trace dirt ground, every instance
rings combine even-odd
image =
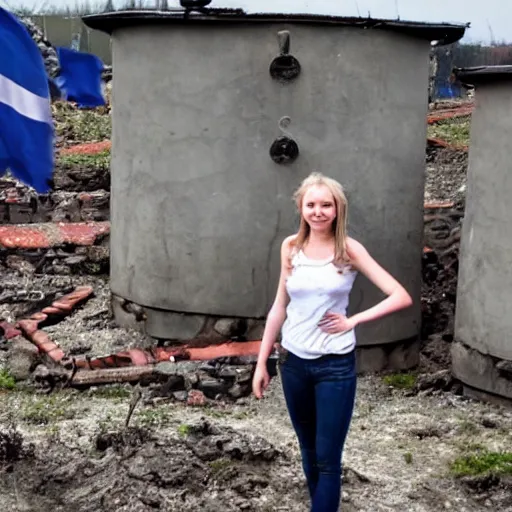
[[[464,202],[466,187],[466,174],[468,162],[468,152],[451,148],[427,148],[426,168],[425,201],[447,201]]]
[[[3,393],[0,397],[0,433],[13,445],[9,425],[15,424],[23,439],[23,449],[0,450],[0,502],[3,510],[18,511],[183,511],[245,510],[252,511],[308,511],[308,502],[295,438],[288,419],[279,381],[276,377],[263,401],[248,398],[234,405],[215,403],[195,408],[168,402],[148,403],[143,400],[136,408],[128,430],[124,426],[131,395],[130,387],[103,388],[82,392],[70,390],[51,395],[39,395],[22,390]],[[473,446],[484,446],[494,450],[506,449],[512,442],[512,412],[476,402],[448,393],[418,394],[390,388],[377,376],[364,376],[359,381],[356,410],[346,447],[342,511],[401,511],[422,512],[443,510],[464,511],[512,511],[512,489],[505,483],[473,482],[453,478],[449,472],[450,462]]]

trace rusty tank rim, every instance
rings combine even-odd
[[[111,34],[116,30],[122,28],[145,25],[158,25],[176,23],[186,24],[207,23],[220,23],[224,24],[235,23],[284,23],[326,25],[391,31],[412,37],[430,41],[437,41],[438,45],[450,44],[460,40],[464,35],[470,24],[431,23],[372,18],[335,16],[315,14],[275,13],[247,13],[241,9],[215,9],[203,9],[199,12],[180,9],[156,10],[138,10],[134,9],[104,12],[99,14],[87,15],[81,18],[87,27]]]

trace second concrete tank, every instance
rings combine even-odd
[[[492,66],[462,70],[458,73],[460,80],[476,86],[475,107],[471,124],[471,140],[468,165],[466,208],[461,239],[460,264],[455,323],[455,340],[452,351],[453,373],[464,383],[466,393],[485,398],[508,400],[512,405],[512,316],[509,309],[512,301],[512,172],[510,160],[509,147],[512,136],[512,66]]]

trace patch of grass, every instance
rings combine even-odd
[[[154,409],[148,409],[139,411],[137,415],[137,420],[140,425],[145,426],[152,426],[156,427],[164,425],[168,423],[172,419],[167,409],[163,408],[156,408]]]
[[[216,474],[220,472],[224,469],[233,465],[233,461],[229,459],[223,458],[222,458],[208,462],[208,464],[214,474]]]
[[[216,419],[224,418],[228,416],[230,416],[231,413],[229,411],[225,411],[209,407],[205,407],[204,410],[204,414],[212,418],[218,418]]]
[[[465,444],[463,450],[467,452],[485,451],[485,446],[481,443],[468,443],[470,444]]]
[[[99,141],[111,138],[111,116],[105,113],[102,108],[87,110],[82,110],[77,108],[69,102],[56,102],[52,106],[55,125],[56,135],[66,140],[85,142]]]
[[[0,389],[12,390],[16,388],[16,383],[14,378],[12,377],[7,369],[1,369],[0,372]]]
[[[185,424],[181,424],[178,428],[178,432],[181,436],[185,437],[189,435],[191,430],[190,426]]]
[[[482,449],[475,453],[463,455],[457,458],[451,463],[450,468],[451,473],[455,476],[486,476],[491,474],[497,476],[512,475],[512,452],[493,452]]]
[[[453,119],[444,120],[428,126],[428,137],[438,138],[443,140],[454,146],[468,146],[470,142],[470,117],[461,117]]]
[[[102,386],[90,391],[89,393],[92,397],[99,398],[119,400],[131,397],[131,391],[125,387],[117,385],[111,386]]]
[[[407,464],[412,464],[413,460],[413,456],[411,452],[406,452],[404,455],[404,459]]]
[[[249,411],[241,411],[233,414],[233,418],[240,420],[246,419],[250,417],[250,415]]]
[[[23,406],[20,412],[20,419],[30,424],[39,425],[46,425],[59,420],[75,418],[75,412],[69,406],[69,400],[55,395],[41,397],[37,396],[32,398],[29,402]]]
[[[52,439],[58,439],[60,433],[60,429],[58,425],[56,424],[52,424],[46,428],[46,434]]]
[[[59,156],[58,159],[61,165],[72,167],[78,167],[90,169],[108,170],[110,166],[110,150],[105,151],[93,154],[80,153],[76,154],[64,154]]]
[[[113,423],[113,419],[110,413],[106,413],[108,414],[103,419],[99,421],[98,425],[99,427],[100,433],[104,433],[108,432]]]
[[[416,382],[416,375],[409,373],[398,373],[384,376],[383,380],[385,384],[391,387],[399,389],[412,389]]]
[[[459,432],[462,434],[470,435],[474,435],[478,433],[478,428],[476,424],[468,420],[464,420],[460,422],[459,427]]]

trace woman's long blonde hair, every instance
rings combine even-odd
[[[322,173],[314,172],[304,179],[300,186],[295,192],[293,197],[300,215],[300,225],[298,233],[293,243],[293,254],[301,250],[308,241],[310,233],[310,227],[302,215],[302,204],[305,194],[310,187],[315,186],[326,186],[333,196],[336,208],[336,217],[333,223],[333,230],[335,242],[335,249],[334,262],[339,265],[343,266],[349,263],[350,259],[347,253],[347,247],[346,243],[347,233],[347,221],[348,203],[342,185],[334,179],[324,176]]]

